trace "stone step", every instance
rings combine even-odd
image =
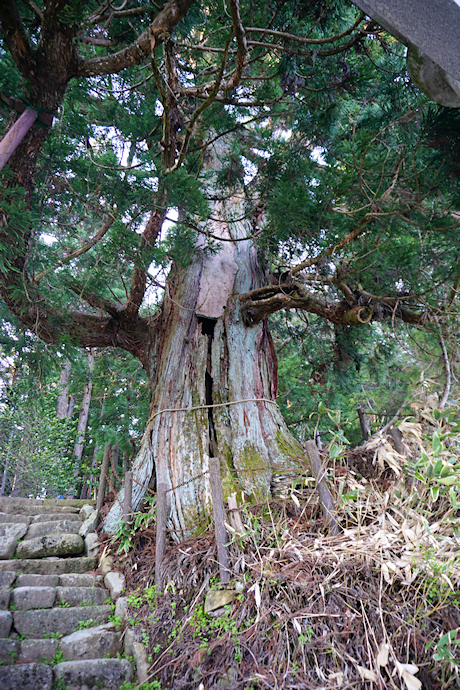
[[[0,588],[11,588],[17,577],[17,573],[13,571],[4,570],[6,571],[0,571]]]
[[[132,676],[132,668],[129,662],[124,659],[95,659],[93,660],[68,661],[57,664],[54,669],[55,679],[68,689],[97,688],[100,690],[116,690],[125,683],[130,681]]]
[[[0,523],[0,559],[3,560],[11,559],[14,555],[17,547],[18,541],[20,539],[26,534],[28,527],[25,523],[6,523]]]
[[[0,689],[5,690],[52,690],[53,674],[51,667],[41,663],[35,664],[22,664],[14,666],[4,666],[0,667]]]
[[[80,535],[73,533],[63,533],[61,534],[50,534],[30,539],[26,539],[18,544],[15,553],[16,558],[23,559],[45,558],[54,556],[63,557],[74,556],[79,555],[84,552],[84,540]]]
[[[110,623],[87,629],[74,632],[60,640],[59,647],[65,660],[77,660],[116,657],[121,650],[121,633],[116,631],[114,624]]]
[[[7,523],[20,523],[29,525],[32,519],[28,516],[19,514],[11,513],[0,512],[0,524]]]
[[[0,587],[0,610],[7,610],[10,604],[11,594],[11,589],[9,588]]]
[[[43,521],[35,523],[29,526],[26,535],[26,539],[30,539],[47,535],[62,534],[62,533],[73,534],[78,534],[80,528],[82,523],[78,520],[59,519],[61,520],[49,521]],[[1,530],[2,525],[0,525]]]
[[[79,513],[56,513],[52,513],[38,514],[30,517],[31,523],[34,524],[44,522],[54,522],[59,521],[64,519],[67,521],[76,521],[79,525],[84,521],[84,516]]]
[[[111,606],[101,605],[99,606],[88,606],[20,611],[14,611],[13,616],[13,628],[20,635],[30,638],[39,638],[44,636],[59,635],[64,636],[76,631],[81,626],[93,627],[100,624],[107,623],[112,611]]]
[[[11,506],[3,504],[0,504],[0,508],[3,513],[10,514],[30,516],[56,514],[61,516],[64,514],[79,514],[80,509],[76,507],[71,507],[51,505],[29,505],[27,504]]]
[[[84,573],[80,574],[76,573],[70,574],[64,574],[59,577],[59,585],[65,587],[94,587],[98,581],[98,578],[94,575],[90,573]]]
[[[51,506],[80,509],[85,505],[95,506],[95,501],[88,499],[59,499],[55,498],[35,499],[20,497],[8,497],[2,496],[0,499],[0,510],[3,510],[3,506],[13,507],[14,506],[28,506],[39,507],[44,506],[46,507]]]
[[[16,578],[15,583],[15,587],[55,587],[59,585],[60,581],[59,575],[51,575],[29,574],[19,574]]]
[[[59,641],[56,639],[28,639],[20,641],[16,659],[16,663],[36,663],[51,662],[57,653],[59,648]]]
[[[11,601],[15,611],[27,611],[37,609],[48,609],[53,607],[56,599],[56,588],[48,586],[27,586],[23,587],[18,587],[12,590]]]
[[[0,571],[13,571],[18,573],[51,574],[55,574],[60,575],[74,573],[86,573],[96,568],[97,559],[94,557],[81,556],[72,558],[56,558],[26,559],[0,560]]]
[[[13,583],[15,587],[56,587],[60,586],[65,587],[95,587],[101,578],[97,578],[94,574],[89,573],[79,574],[48,575],[32,574],[19,574],[8,571],[4,573],[0,572],[0,590],[4,587],[11,587]]]
[[[75,587],[77,586],[66,587],[58,586],[56,589],[56,604],[65,603],[71,606],[78,606],[101,605],[110,601],[110,595],[108,591],[99,587]]]
[[[20,641],[9,638],[0,638],[0,661],[1,665],[9,665],[15,663],[19,653],[20,647]]]
[[[11,629],[12,627],[13,617],[11,612],[6,610],[0,610],[0,638],[7,638],[10,634]]]

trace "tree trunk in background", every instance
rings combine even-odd
[[[14,439],[15,433],[15,428],[11,429],[8,441],[7,450],[6,454],[4,467],[3,472],[2,482],[0,490],[0,496],[4,496],[5,492],[6,484],[8,473],[9,466],[11,461],[12,453],[12,447]]]
[[[75,469],[74,476],[78,477],[80,469],[82,456],[84,445],[84,441],[90,406],[92,390],[92,380],[91,376],[94,369],[94,361],[95,357],[93,348],[89,350],[88,357],[88,361],[90,377],[84,388],[83,397],[77,429],[76,442],[74,450],[75,464]]]
[[[243,322],[238,295],[265,285],[265,276],[259,263],[256,248],[248,241],[221,241],[215,254],[198,251],[192,263],[185,268],[174,266],[170,273],[159,324],[157,319],[151,342],[148,373],[152,390],[150,417],[140,450],[133,466],[133,510],[137,510],[148,486],[167,485],[170,505],[169,522],[177,539],[183,539],[206,523],[211,513],[211,499],[208,469],[210,457],[219,457],[225,498],[233,492],[242,493],[252,501],[264,500],[287,475],[291,477],[299,472],[299,458],[305,457],[302,448],[289,432],[275,402],[277,391],[277,361],[271,336],[266,321],[248,328]],[[244,205],[235,195],[224,204],[216,203],[211,215],[222,219],[212,227],[213,234],[229,240],[246,237],[254,231],[249,220],[231,221],[244,215]],[[105,531],[113,532],[121,519],[122,491],[104,522]]]
[[[58,386],[59,394],[58,396],[56,412],[59,419],[64,419],[68,418],[69,404],[69,384],[71,369],[71,362],[68,360],[64,360],[61,372]]]

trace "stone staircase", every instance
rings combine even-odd
[[[116,690],[132,678],[133,670],[127,659],[117,658],[122,650],[121,634],[109,620],[113,612],[112,600],[121,593],[104,589],[99,577],[93,572],[97,566],[97,537],[95,532],[98,516],[93,507],[84,501],[36,500],[1,497],[0,505],[0,690],[85,690],[89,688]]]

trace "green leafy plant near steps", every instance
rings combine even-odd
[[[161,683],[160,685],[159,681],[154,680],[154,681],[147,683],[140,684],[129,682],[124,683],[120,688],[120,690],[162,690]]]
[[[425,485],[429,490],[430,499],[434,502],[441,497],[448,498],[451,505],[455,510],[460,509],[460,406],[456,404],[445,410],[441,411],[437,409],[423,411],[424,416],[435,428],[431,438],[425,437],[424,449],[419,460],[411,465],[414,477]]]
[[[148,506],[146,511],[134,513],[134,519],[131,523],[121,522],[118,529],[112,539],[112,543],[118,542],[117,554],[123,553],[127,553],[132,549],[135,535],[139,531],[145,530],[151,522],[155,520],[155,514],[152,510],[152,503],[148,499]]]
[[[77,628],[78,631],[81,630],[93,627],[97,624],[96,623],[93,619],[89,619],[84,621],[79,621]]]

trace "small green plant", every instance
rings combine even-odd
[[[77,630],[81,630],[93,627],[95,626],[95,622],[94,619],[89,619],[85,621],[79,621],[78,625],[77,626]]]
[[[458,647],[460,647],[460,628],[452,629],[442,636],[436,646],[436,651],[433,657],[435,661],[443,661],[447,662],[456,668],[460,668],[460,664],[458,660]],[[434,643],[430,642],[426,644],[426,649],[429,649]]]
[[[58,650],[53,657],[49,663],[50,663],[50,665],[54,666],[64,661],[65,661],[62,650]]]
[[[122,617],[120,616],[111,615],[109,618],[109,622],[113,624],[117,630],[119,630],[123,627],[124,621]]]
[[[116,553],[118,554],[122,553],[126,554],[132,549],[135,535],[138,531],[145,530],[155,518],[155,514],[151,510],[151,503],[148,507],[146,512],[141,512],[135,513],[134,520],[129,523],[125,522],[120,522],[117,532],[114,535],[112,539],[112,543],[119,542]]]
[[[162,690],[161,685],[157,679],[148,683],[144,683],[140,685],[136,683],[127,682],[123,684],[120,688],[120,690]]]

